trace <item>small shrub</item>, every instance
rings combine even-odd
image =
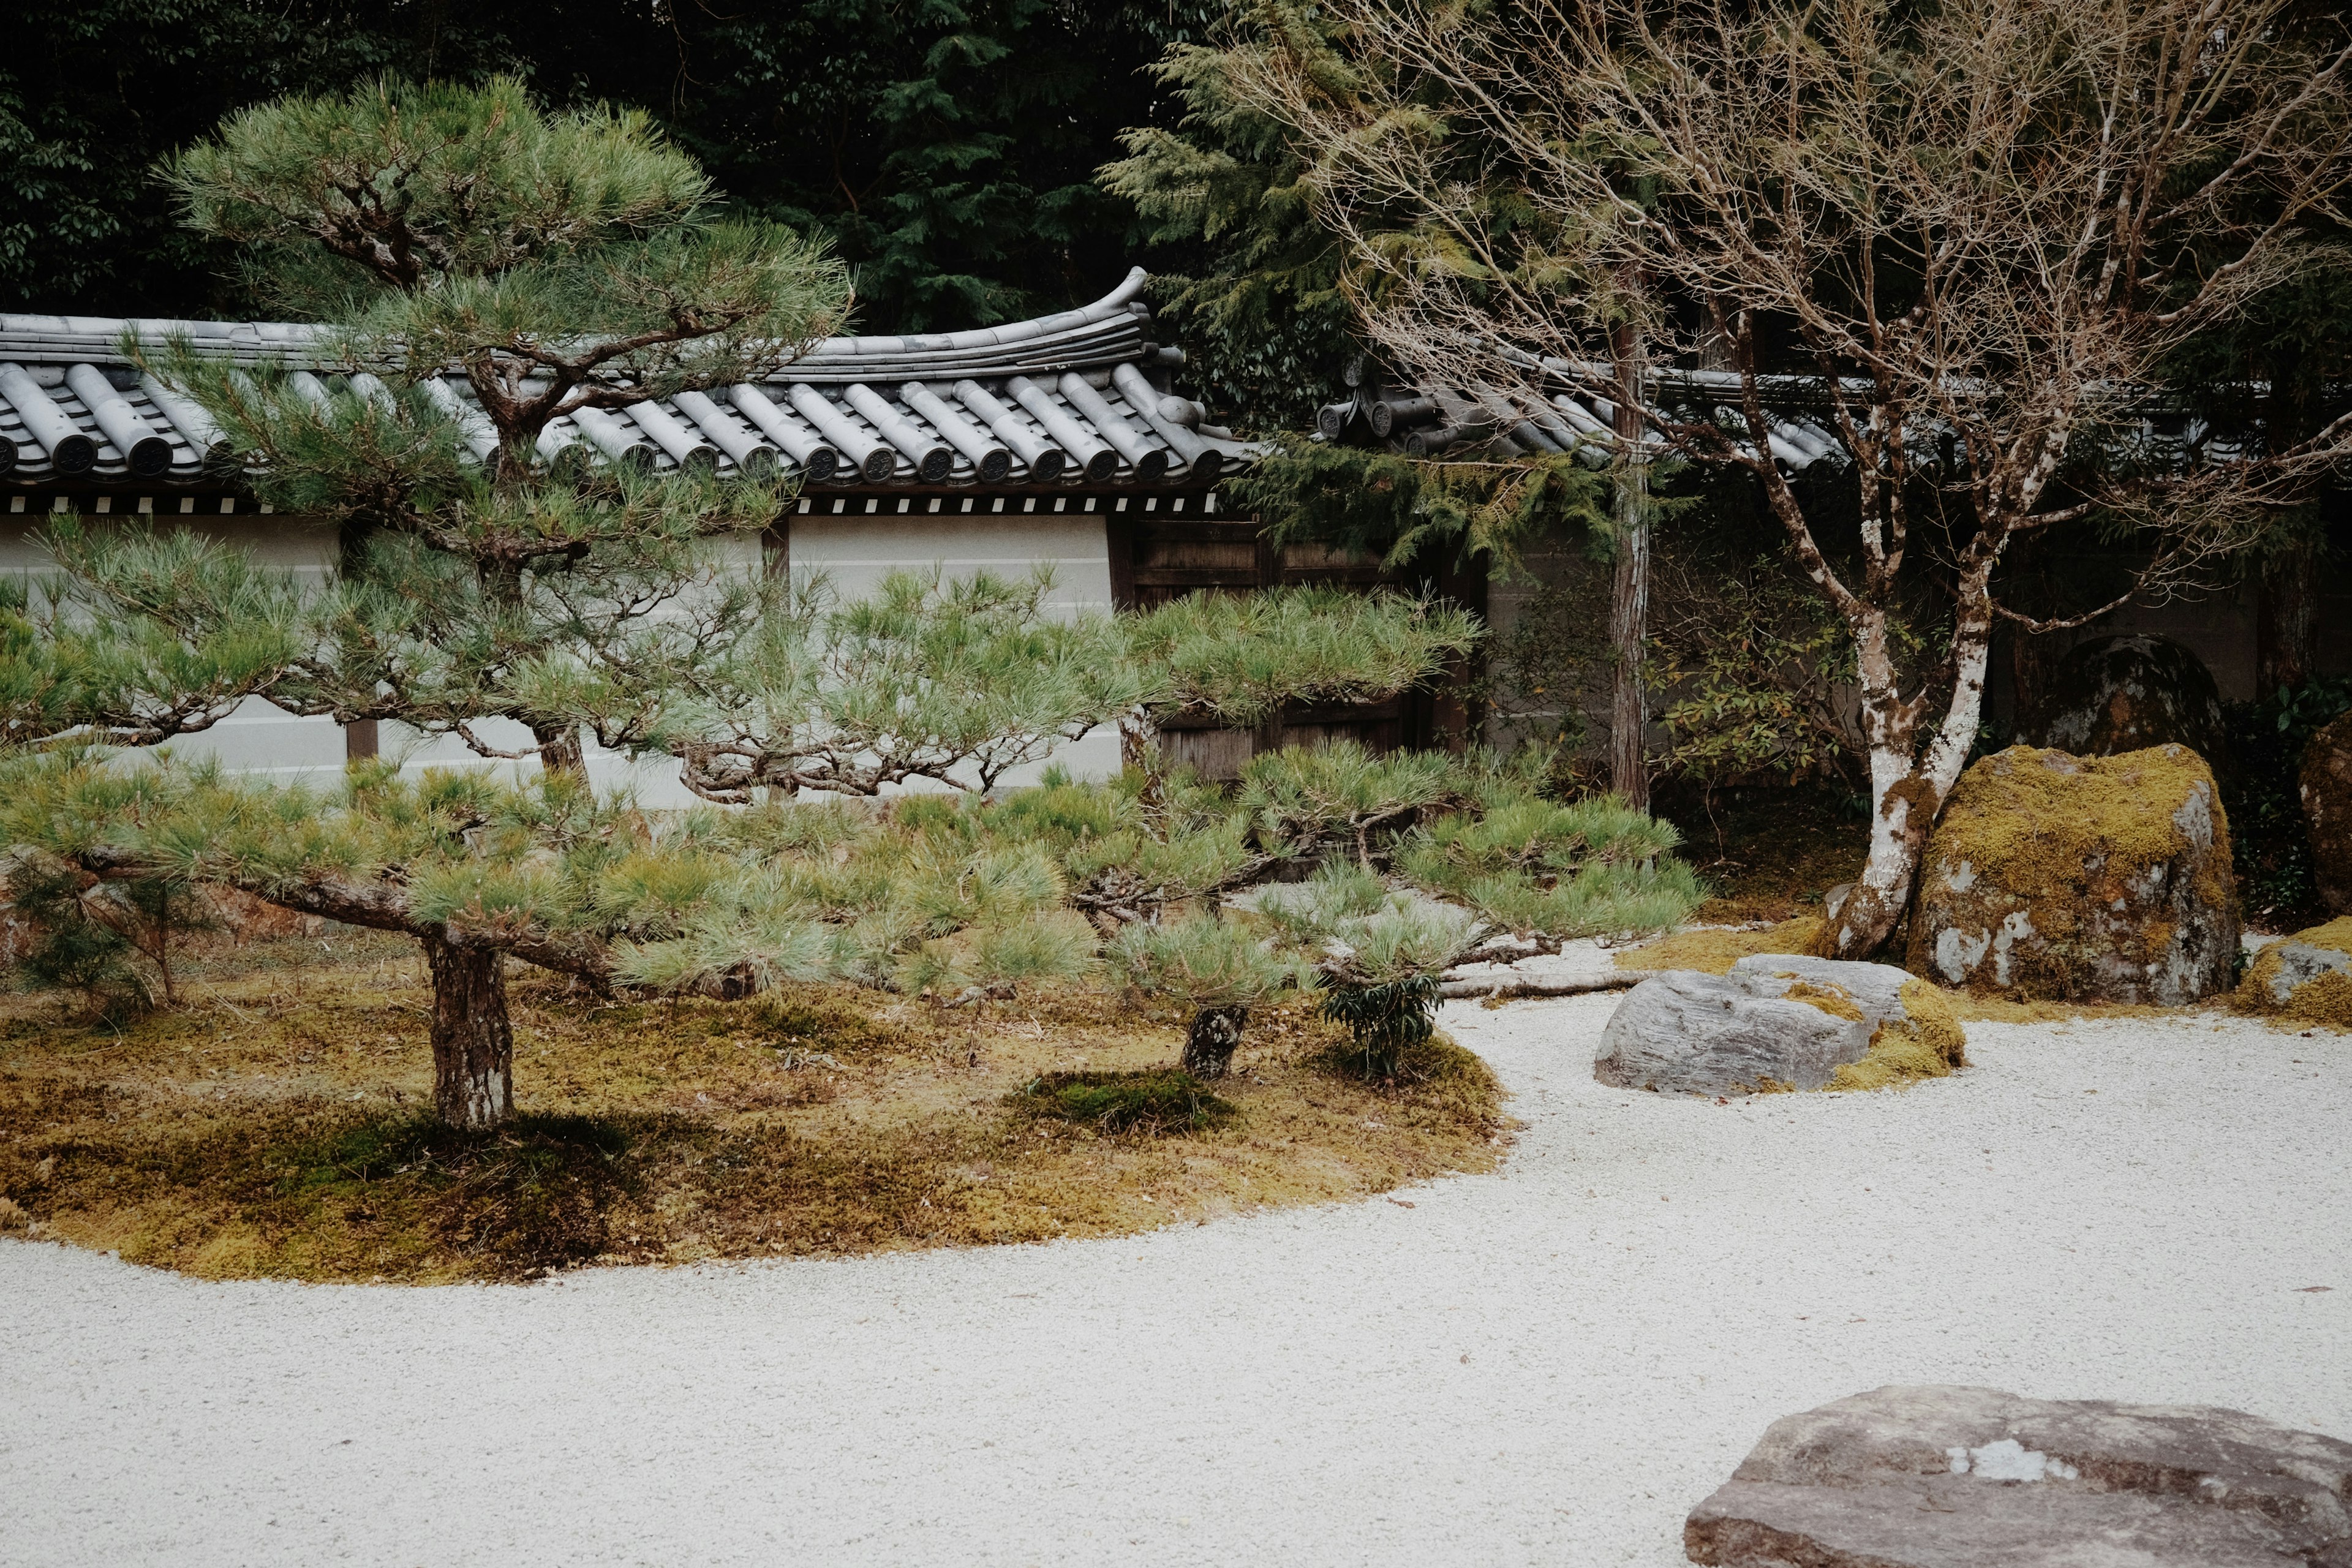
[[[1400,1049],[1384,1074],[1368,1073],[1364,1057],[1352,1039],[1329,1047],[1309,1058],[1307,1064],[1321,1073],[1406,1092],[1412,1101],[1424,1109],[1457,1114],[1490,1114],[1494,1098],[1500,1093],[1499,1080],[1483,1058],[1450,1039],[1443,1031],[1433,1030],[1423,1040]]]
[[[7,886],[8,897],[38,935],[16,965],[25,980],[37,989],[78,992],[94,1017],[114,1021],[137,1015],[152,1005],[152,994],[130,961],[134,951],[130,941],[111,926],[92,917],[81,896],[80,879],[74,872],[28,858],[11,869]]]
[[[1349,1051],[1363,1077],[1384,1081],[1399,1078],[1407,1057],[1432,1038],[1440,985],[1436,973],[1423,972],[1373,985],[1334,984],[1322,1005],[1323,1016],[1349,1029],[1351,1040]]]
[[[1189,1073],[1171,1068],[1129,1072],[1056,1072],[1034,1079],[1012,1097],[1012,1104],[1032,1115],[1088,1125],[1107,1134],[1135,1132],[1152,1137],[1192,1131],[1224,1123],[1238,1115],[1238,1108],[1213,1093]]]

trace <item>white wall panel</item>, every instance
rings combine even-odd
[[[788,518],[790,567],[796,578],[823,571],[844,598],[861,597],[892,570],[923,570],[938,564],[949,575],[970,575],[982,569],[1019,575],[1042,563],[1051,565],[1056,581],[1050,603],[1069,609],[1108,613],[1112,606],[1107,533],[1102,517],[1086,514],[1040,515],[969,516],[794,516]]]

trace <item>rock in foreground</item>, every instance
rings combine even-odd
[[[2237,904],[2228,828],[2210,770],[2197,754],[2175,744],[2110,757],[2085,757],[2017,746],[1979,760],[1960,778],[1923,858],[1911,926],[1907,967],[1940,984],[2021,999],[2181,1005],[2229,989],[2239,945]]]
[[[1692,1562],[1734,1568],[2345,1568],[2352,1563],[2352,1445],[2222,1408],[2033,1401],[1983,1387],[1897,1385],[1854,1396],[1775,1423],[1729,1480],[1687,1516],[1684,1544]]]
[[[1891,966],[1790,955],[1766,954],[1741,958],[1724,974],[1668,971],[1633,988],[1605,1028],[1594,1077],[1611,1086],[1713,1096],[1790,1089],[1867,1089],[1946,1073],[1963,1063],[1964,1036],[1937,988]]]

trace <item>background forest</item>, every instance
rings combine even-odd
[[[1139,261],[1161,276],[1197,271],[1206,253],[1184,225],[1150,218],[1096,179],[1132,127],[1175,124],[1183,106],[1151,68],[1171,46],[1200,42],[1224,6],[1189,0],[828,0],[730,7],[611,0],[451,5],[446,0],[301,0],[264,8],[235,0],[36,0],[17,10],[0,72],[0,296],[9,309],[100,315],[236,316],[252,309],[225,279],[227,257],[177,225],[152,165],[239,108],[286,94],[338,91],[385,73],[465,80],[512,73],[553,108],[604,101],[641,108],[703,166],[739,213],[825,235],[857,278],[857,330],[875,332],[949,329],[1023,318],[1097,299]],[[1204,391],[1276,392],[1280,413],[1313,406],[1339,379],[1339,314],[1326,307],[1307,351],[1265,340],[1264,317],[1228,335],[1209,322],[1179,321]]]

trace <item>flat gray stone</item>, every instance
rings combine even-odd
[[[1762,955],[1738,960],[1724,976],[1687,971],[1666,971],[1629,991],[1604,1030],[1594,1077],[1609,1086],[1710,1096],[1752,1093],[1772,1085],[1811,1090],[1827,1086],[1836,1067],[1863,1059],[1879,1024],[1906,1016],[1898,993],[1910,975],[1892,966],[1791,955]],[[1859,1019],[1788,994],[1807,990],[1836,994],[1815,1001],[1845,1001]]]
[[[1732,1568],[2352,1568],[2352,1445],[2222,1408],[2036,1401],[1979,1387],[1895,1385],[1777,1421],[1726,1484],[1691,1512],[1685,1544],[1692,1562]]]

